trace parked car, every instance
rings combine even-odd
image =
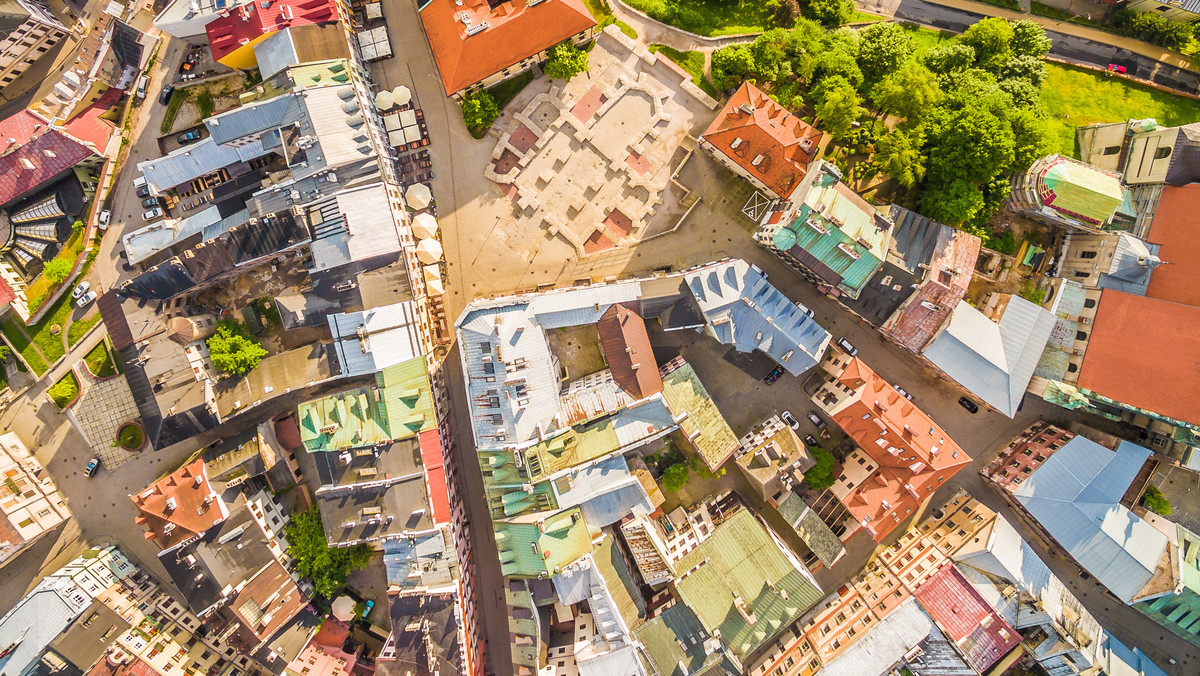
[[[367,619],[375,604],[373,600],[367,600],[363,611],[361,616],[363,620]]]
[[[150,190],[148,186],[142,185],[136,189],[135,193],[138,198],[145,198],[150,196]]]
[[[78,299],[90,290],[90,283],[86,281],[79,283],[72,292],[72,299]]]
[[[164,212],[162,208],[158,207],[149,210],[142,214],[142,221],[148,221],[154,220],[164,216]]]
[[[77,307],[82,308],[86,306],[97,299],[97,293],[93,290],[89,290],[75,302]]]
[[[970,399],[966,397],[962,397],[957,401],[961,406],[969,412],[973,414],[977,413],[979,409],[977,404]]]
[[[87,464],[85,468],[85,477],[90,479],[95,476],[100,466],[101,462],[98,457],[93,457]]]
[[[780,366],[776,366],[764,379],[764,381],[767,385],[771,385],[775,383],[779,378],[783,372],[783,368]]]
[[[812,446],[814,447],[819,445],[816,439],[811,434],[804,436],[804,441],[808,446]]]
[[[145,98],[149,80],[149,76],[143,75],[138,81],[135,93],[136,99],[140,101]]]
[[[1126,74],[1128,69],[1124,66],[1113,63],[1109,63],[1106,69],[1110,72],[1120,74]]]
[[[797,431],[799,431],[799,424],[796,418],[788,411],[783,411],[780,416],[781,418],[788,426]]]
[[[164,86],[160,93],[159,100],[160,104],[165,105],[169,102],[175,89],[174,85],[169,84]]]
[[[912,400],[912,395],[905,390],[905,389],[898,385],[893,385],[894,388],[903,396],[908,400]]]
[[[111,218],[111,211],[106,209],[101,212],[98,217],[98,227],[100,231],[106,231],[109,225]]]
[[[161,206],[159,197],[149,197],[142,200],[141,203],[143,208],[148,209],[152,209]]]
[[[819,429],[823,429],[826,427],[826,423],[814,412],[810,411],[807,415],[808,419]]]
[[[183,144],[200,139],[202,133],[198,130],[191,130],[177,135],[176,139],[178,143]]]
[[[814,317],[814,312],[806,306],[798,302],[797,301],[796,305],[803,313],[810,317]]]
[[[839,348],[846,352],[849,356],[853,357],[857,355],[857,349],[844,338],[839,338],[836,342]]]
[[[146,178],[142,175],[138,175],[133,179],[132,184],[136,189],[140,189],[145,188],[148,190],[148,183]]]

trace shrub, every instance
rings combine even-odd
[[[579,73],[586,71],[588,67],[587,54],[569,42],[563,42],[551,48],[548,59],[543,68],[546,75],[556,79],[569,80]]]
[[[68,278],[73,268],[73,261],[65,259],[56,258],[44,266],[43,273],[47,278],[56,283],[61,283]]]
[[[267,353],[263,347],[246,333],[245,329],[240,324],[227,320],[218,322],[215,334],[206,340],[212,362],[219,371],[233,375],[242,376],[252,370]]]
[[[1012,255],[1016,254],[1017,244],[1015,237],[1011,231],[1007,231],[999,232],[993,231],[986,239],[984,246],[992,250],[1005,255]]]
[[[801,10],[797,0],[780,0],[776,8],[774,17],[777,24],[782,27],[789,28],[795,25],[796,20],[801,16]]]
[[[1166,48],[1178,50],[1188,46],[1194,34],[1194,27],[1190,24],[1170,20],[1154,14],[1123,9],[1119,9],[1110,16],[1110,22],[1118,33],[1143,40]]]
[[[78,219],[72,223],[72,227],[73,231],[78,232],[82,231],[85,226],[84,222]]]
[[[117,440],[117,444],[122,448],[130,450],[136,450],[140,448],[144,439],[143,431],[135,424],[129,423],[122,426],[119,430]]]
[[[1169,516],[1172,512],[1172,507],[1169,501],[1166,499],[1161,490],[1154,486],[1149,486],[1143,494],[1141,502],[1146,509],[1162,516]]]
[[[1035,288],[1031,280],[1025,280],[1020,288],[1019,295],[1023,298],[1039,305],[1045,300],[1046,290],[1039,288]]]
[[[48,391],[50,397],[60,409],[64,409],[79,395],[79,383],[74,373],[68,372],[65,376],[53,385]]]
[[[667,467],[662,474],[661,487],[668,492],[678,492],[686,483],[690,473],[688,465],[684,463],[677,463]]]
[[[835,480],[834,472],[835,460],[833,456],[823,448],[814,446],[809,448],[817,463],[804,474],[805,485],[810,489],[819,491],[827,488],[833,484]]]
[[[469,96],[462,105],[463,120],[468,129],[475,130],[485,130],[490,127],[499,115],[498,104],[487,91],[480,91]]]

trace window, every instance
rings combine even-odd
[[[1083,341],[1087,340],[1088,336],[1087,332],[1081,331],[1077,331],[1076,336],[1076,340]]]
[[[1085,271],[1075,271],[1073,274],[1074,277],[1079,278],[1086,278],[1090,277],[1090,273]]]
[[[1120,149],[1120,146],[1109,146],[1104,148],[1103,155],[1113,155],[1119,153]]]
[[[1079,368],[1077,364],[1073,363],[1069,363],[1067,366],[1067,373],[1077,373]]]
[[[1154,155],[1154,159],[1158,160],[1168,158],[1172,152],[1172,148],[1168,146],[1164,147],[1156,148]],[[1159,9],[1166,9],[1163,7],[1159,7]]]
[[[1092,259],[1097,256],[1097,252],[1093,250],[1081,250],[1077,252],[1077,258],[1086,259]]]
[[[1087,298],[1084,302],[1084,308],[1090,309],[1091,308],[1095,308],[1097,304],[1096,300],[1091,298]]]
[[[1161,448],[1166,446],[1166,437],[1156,436],[1152,441],[1153,446]]]

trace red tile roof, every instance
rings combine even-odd
[[[287,571],[278,562],[272,561],[251,578],[232,601],[231,608],[240,621],[262,642],[268,640],[285,624],[298,614],[307,603],[307,599]]]
[[[29,192],[35,190],[94,154],[88,146],[50,126],[45,118],[29,110],[23,110],[0,122],[0,202],[0,206],[5,205]],[[27,168],[26,163],[31,164],[33,168]]]
[[[106,149],[110,139],[116,130],[116,125],[112,122],[101,117],[119,101],[122,91],[115,88],[109,88],[93,103],[82,111],[74,118],[63,126],[67,133],[77,139],[92,144],[97,154],[102,154]]]
[[[602,350],[617,385],[637,399],[648,397],[663,390],[663,384],[640,310],[640,303],[633,302],[613,305],[601,317],[597,325]]]
[[[517,63],[593,27],[596,23],[581,0],[543,0],[530,7],[522,0],[500,3],[492,10],[485,0],[464,0],[463,4],[456,4],[455,0],[432,0],[419,12],[447,95],[451,95]],[[460,20],[463,15],[469,16],[472,28],[476,29],[486,23],[487,27],[472,35],[467,35],[467,26]]]
[[[443,451],[437,429],[430,429],[419,434],[419,442],[430,504],[432,521],[437,525],[449,523],[451,519],[451,515],[444,463]]]
[[[1195,219],[1200,210],[1200,184],[1192,184],[1180,187],[1165,185],[1147,237],[1148,241],[1162,245],[1158,255],[1166,263],[1153,270],[1146,294],[1150,297],[1200,307],[1200,271],[1195,264],[1200,256],[1200,238],[1196,237]]]
[[[877,465],[869,476],[851,488],[842,502],[860,522],[869,519],[865,527],[879,542],[946,481],[969,463],[971,458],[943,429],[860,360],[854,357],[841,376],[842,382],[853,388],[858,381],[862,383],[851,397],[831,417]]]
[[[338,20],[337,12],[334,0],[307,0],[303,2],[271,0],[265,9],[257,0],[239,6],[229,11],[227,15],[218,17],[205,26],[213,58],[218,61],[249,42],[266,34],[282,30],[289,27],[319,24]]]
[[[916,597],[940,628],[959,648],[972,668],[982,674],[1021,642],[1021,637],[983,598],[967,581],[954,564],[945,567],[923,584],[916,592]]]
[[[138,494],[129,496],[140,514],[135,521],[148,529],[144,536],[164,549],[168,550],[222,522],[229,514],[221,497],[215,493],[209,484],[203,460],[198,459],[182,467]]]
[[[1190,423],[1200,424],[1200,398],[1195,397],[1200,388],[1200,308],[1105,289],[1100,298],[1080,373],[1079,386],[1114,400]]]
[[[702,136],[719,151],[761,181],[780,197],[788,198],[803,179],[820,143],[822,133],[793,115],[752,84],[745,82],[732,96]]]
[[[3,311],[16,297],[16,295],[12,288],[0,277],[0,311]]]

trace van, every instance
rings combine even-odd
[[[136,97],[139,101],[145,98],[149,79],[148,75],[144,75],[139,79],[136,91]]]
[[[132,180],[132,185],[137,189],[147,186],[147,179],[142,175],[138,175]]]

